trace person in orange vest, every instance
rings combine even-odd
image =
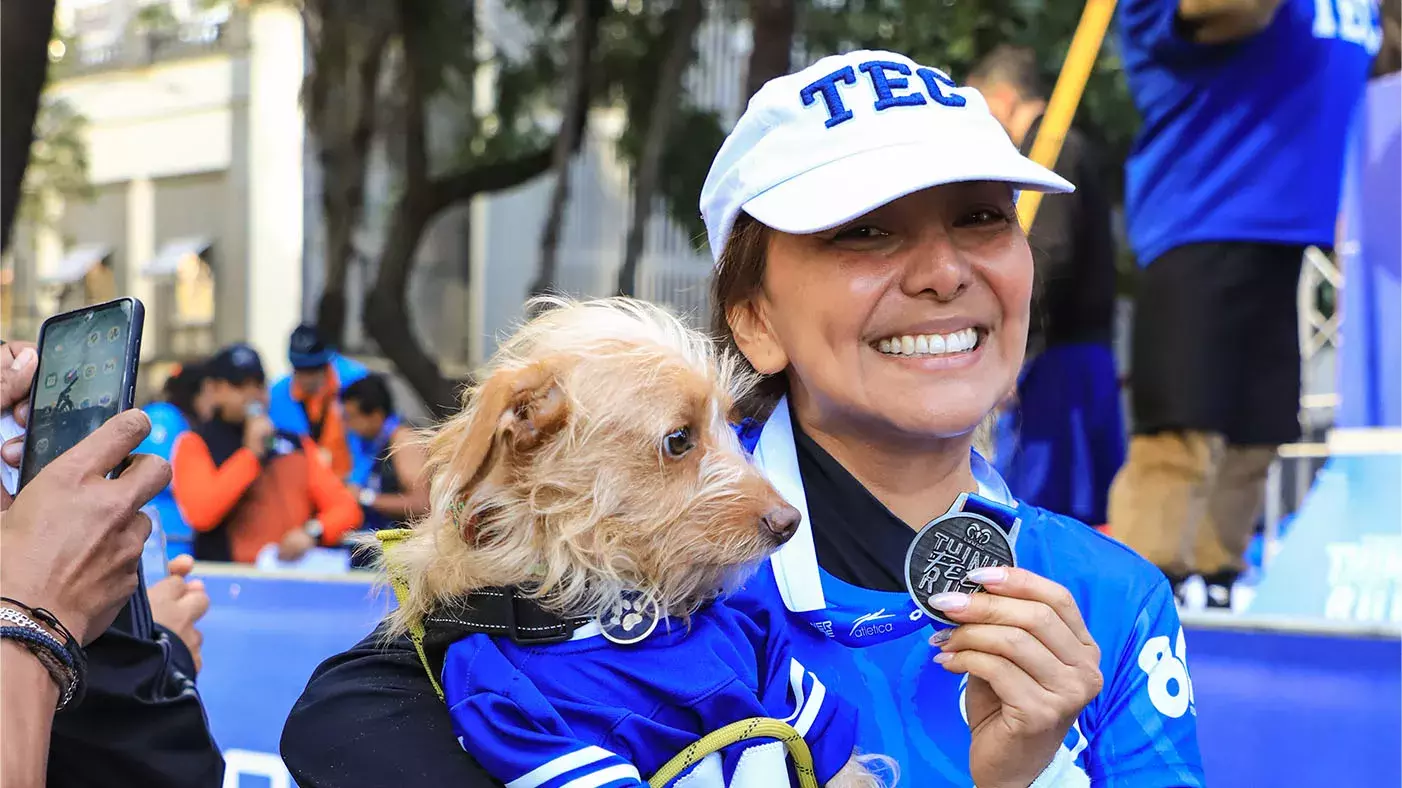
[[[174,498],[194,532],[193,549],[195,559],[252,563],[269,543],[277,545],[279,560],[296,561],[314,546],[339,546],[343,535],[361,526],[363,515],[355,498],[320,459],[310,437],[291,434],[276,428],[264,413],[265,384],[262,363],[253,347],[239,344],[221,350],[205,365],[214,417],[177,438],[171,458]]]

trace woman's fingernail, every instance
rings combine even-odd
[[[945,592],[932,596],[929,600],[929,604],[936,609],[947,612],[962,610],[968,606],[969,602],[969,595],[957,592]]]
[[[930,639],[930,645],[939,646],[948,641],[952,635],[954,630],[950,628],[938,630]]]
[[[13,361],[11,365],[11,371],[18,372],[25,370],[37,357],[33,348],[25,348]]]
[[[13,443],[8,443],[0,447],[0,458],[7,464],[17,468],[21,459],[22,451],[22,444],[18,442]]]
[[[952,653],[942,652],[935,655],[933,659],[936,664],[944,664],[953,659],[955,655]]]
[[[984,567],[973,570],[967,573],[966,578],[969,582],[980,584],[998,583],[1006,580],[1008,575],[1007,571],[1005,567]]]

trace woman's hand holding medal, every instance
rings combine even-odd
[[[1020,568],[990,567],[969,573],[968,581],[982,584],[985,594],[944,593],[932,598],[929,603],[961,626],[938,631],[929,641],[941,651],[933,658],[948,671],[969,675],[966,698],[967,720],[971,732],[970,771],[978,788],[1027,788],[1052,760],[1078,715],[1103,687],[1099,649],[1087,629],[1073,597],[1063,586]]]

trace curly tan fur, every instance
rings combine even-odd
[[[500,349],[465,397],[463,410],[428,435],[431,507],[410,538],[381,559],[382,569],[407,581],[408,597],[391,616],[387,638],[400,634],[440,601],[487,586],[529,587],[546,608],[563,615],[598,615],[630,587],[651,591],[666,615],[683,617],[736,582],[782,542],[762,525],[762,516],[788,506],[746,458],[726,420],[733,403],[753,382],[730,358],[719,358],[713,342],[658,307],[634,300],[618,298],[584,302],[544,299],[547,310],[521,327]],[[669,456],[666,437],[685,427],[694,446],[680,457]]]

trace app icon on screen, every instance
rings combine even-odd
[[[86,379],[92,379],[96,374],[96,366],[93,364],[87,364],[83,369],[83,377]]]
[[[111,374],[115,372],[117,368],[117,364],[116,359],[107,359],[103,365],[103,374]]]
[[[45,388],[52,388],[56,387],[58,380],[57,373],[49,373],[45,379]]]
[[[48,438],[41,437],[36,440],[36,450],[41,453],[47,451],[49,444]]]
[[[65,374],[64,379],[65,383],[71,383],[77,380],[79,372],[77,366],[68,370]]]
[[[90,346],[96,345],[101,337],[100,332],[93,330],[95,331],[90,332],[87,338],[87,344]]]
[[[83,398],[79,403],[79,409],[87,409],[91,407],[92,403],[91,398]]]
[[[61,342],[56,342],[54,348],[55,354],[63,354],[67,352],[67,347],[65,343]]]
[[[106,407],[110,405],[112,401],[112,396],[109,394],[105,394],[100,397],[98,402],[100,407]]]
[[[115,342],[120,335],[120,326],[112,326],[107,333],[107,338],[109,342]]]

